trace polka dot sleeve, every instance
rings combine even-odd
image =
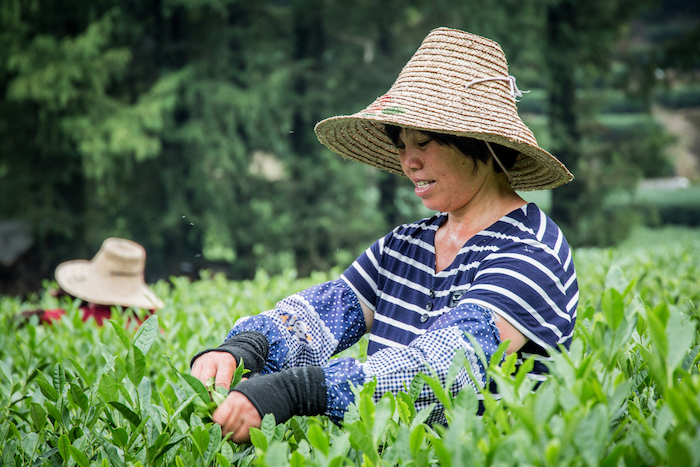
[[[268,358],[261,374],[275,372],[288,368],[312,365],[324,366],[332,355],[348,348],[360,339],[367,329],[362,310],[356,295],[343,280],[336,280],[314,286],[282,300],[272,309],[255,316],[240,318],[226,337],[226,340],[244,331],[253,331],[261,333],[267,337],[269,344]]]

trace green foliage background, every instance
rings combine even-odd
[[[534,91],[521,100],[522,114],[544,146],[562,158],[578,177],[569,188],[554,191],[552,213],[574,245],[608,245],[624,237],[630,219],[601,215],[604,195],[615,188],[632,186],[641,175],[665,175],[671,170],[663,150],[669,140],[647,114],[658,84],[652,77],[659,66],[679,75],[698,66],[693,40],[698,24],[684,23],[662,36],[647,35],[635,48],[615,45],[630,38],[632,20],[654,24],[670,17],[698,18],[698,8],[681,1],[575,0],[434,1],[208,0],[83,1],[1,0],[0,7],[0,219],[22,219],[29,223],[35,243],[29,268],[47,279],[61,260],[92,257],[107,236],[122,236],[141,242],[148,250],[148,278],[159,278],[219,265],[234,278],[251,278],[260,267],[274,274],[294,266],[301,275],[344,265],[399,222],[410,221],[424,214],[406,181],[339,158],[317,143],[312,128],[321,118],[358,111],[386,91],[427,32],[437,26],[457,27],[496,39],[505,50],[520,87]],[[625,126],[618,112],[633,113]]]
[[[695,230],[666,229],[661,236],[658,231],[638,231],[624,246],[614,249],[577,249],[575,256],[581,292],[578,322],[570,352],[555,356],[550,363],[551,377],[534,393],[533,382],[526,378],[527,365],[516,373],[512,356],[488,372],[498,382],[502,396],[498,401],[485,392],[486,414],[476,418],[477,399],[472,391],[463,391],[454,399],[428,374],[416,379],[404,394],[386,395],[375,404],[371,383],[359,393],[342,426],[335,426],[324,417],[296,417],[277,427],[269,417],[252,434],[252,445],[236,445],[222,439],[219,426],[209,421],[210,399],[206,387],[188,375],[188,361],[199,349],[217,345],[236,318],[271,308],[278,299],[338,274],[333,272],[300,279],[292,272],[272,277],[260,271],[254,280],[234,282],[208,272],[196,283],[183,278],[156,283],[155,290],[167,306],[136,329],[132,311],[113,313],[113,320],[103,327],[81,320],[76,303],[48,295],[48,289],[26,300],[0,296],[0,458],[3,465],[155,466],[159,465],[364,466],[397,465],[523,465],[540,466],[697,465],[700,461],[700,270],[700,241]],[[429,384],[447,408],[449,427],[429,427],[423,423],[428,413],[414,411],[413,398],[422,384]],[[66,306],[67,316],[52,326],[20,325],[13,317],[20,311],[39,306],[49,308]],[[360,359],[365,356],[363,342],[345,352]]]

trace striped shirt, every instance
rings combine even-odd
[[[489,361],[500,343],[493,315],[507,320],[530,340],[521,350],[522,358],[532,353],[545,356],[559,345],[569,347],[575,322],[578,292],[571,252],[559,228],[533,203],[510,213],[469,240],[449,267],[436,274],[434,236],[447,214],[440,213],[419,222],[400,226],[371,246],[336,280],[314,286],[284,299],[272,310],[238,320],[225,339],[244,331],[254,331],[266,335],[270,348],[263,374],[297,366],[318,365],[323,367],[327,392],[326,414],[335,421],[341,420],[354,398],[352,387],[376,380],[375,398],[379,399],[385,392],[397,393],[404,390],[419,373],[435,374],[444,385],[449,379],[453,395],[467,386],[475,390],[487,384],[486,363],[479,358],[480,353]],[[359,299],[374,311],[366,362],[348,357],[330,358],[359,340],[366,327]],[[416,411],[436,403],[427,423],[445,423],[444,409],[426,384],[416,399]],[[465,365],[450,379],[450,368],[456,360]],[[533,374],[547,371],[543,364],[536,362]]]
[[[529,204],[510,213],[473,237],[463,246],[452,264],[440,272],[435,272],[435,233],[446,218],[446,214],[440,213],[416,223],[401,225],[366,250],[341,277],[375,313],[368,349],[369,356],[384,348],[401,348],[428,331],[437,319],[464,305],[472,304],[489,310],[506,320],[530,340],[521,351],[544,356],[560,345],[569,348],[575,323],[578,289],[571,251],[560,229],[534,204]],[[545,371],[544,365],[536,365],[535,373]]]

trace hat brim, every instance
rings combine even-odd
[[[499,144],[518,151],[520,155],[513,167],[508,169],[513,189],[525,191],[554,188],[572,180],[573,176],[560,161],[539,146],[532,132],[523,122],[517,112],[515,78],[509,75],[505,55],[497,43],[489,39],[459,30],[447,28],[436,28],[428,34],[416,52],[404,67],[388,92],[378,98],[365,109],[352,115],[327,118],[316,125],[315,131],[320,142],[336,153],[348,159],[359,161],[399,175],[403,174],[396,149],[384,131],[384,125],[389,124],[405,128],[467,137]]]
[[[398,116],[387,116],[367,117],[365,112],[361,118],[357,115],[330,117],[318,123],[315,129],[319,141],[335,153],[347,159],[361,162],[394,174],[405,176],[401,167],[397,149],[386,134],[383,127],[388,124],[421,131],[430,131],[477,139],[502,145],[518,151],[521,155],[509,173],[512,177],[511,188],[520,191],[529,191],[555,188],[571,181],[573,176],[564,165],[551,154],[542,148],[514,140],[495,133],[474,132],[445,129],[412,123]]]
[[[150,289],[146,284],[127,276],[121,277],[117,276],[107,279],[96,271],[92,262],[85,260],[73,260],[59,264],[55,272],[55,277],[59,287],[69,294],[88,302],[103,305],[119,305],[123,307],[131,307],[145,309],[160,309],[165,305]]]

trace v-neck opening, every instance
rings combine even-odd
[[[484,231],[489,230],[492,226],[501,221],[505,218],[511,216],[515,211],[520,211],[527,217],[527,210],[531,203],[526,203],[526,204],[509,212],[491,224],[470,237],[460,248],[450,264],[442,270],[438,272],[436,268],[437,253],[436,244],[436,236],[439,229],[447,220],[448,213],[441,212],[436,215],[443,219],[437,223],[436,222],[437,228],[432,233],[431,241],[430,242],[432,257],[432,274],[433,278],[438,278],[443,279],[450,276],[451,271],[455,268],[455,263],[460,256],[460,252],[465,248],[469,246],[470,242],[473,242],[475,238],[481,235]]]

